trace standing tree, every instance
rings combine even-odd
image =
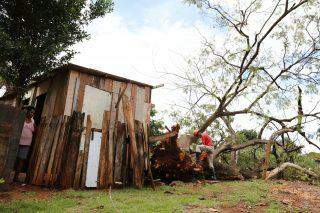
[[[216,28],[216,37],[212,39],[204,38],[204,46],[199,57],[192,60],[188,60],[189,68],[178,82],[179,88],[182,88],[189,98],[186,102],[193,111],[203,112],[208,116],[198,127],[200,132],[204,131],[214,122],[218,122],[224,125],[226,130],[230,129],[232,123],[242,116],[251,117],[256,123],[261,122],[261,127],[257,139],[250,140],[244,144],[233,146],[226,142],[214,151],[214,157],[225,151],[234,151],[259,144],[267,144],[265,162],[268,161],[271,147],[276,146],[285,147],[284,143],[277,143],[277,138],[285,135],[289,138],[294,134],[301,139],[313,145],[320,150],[320,146],[310,139],[304,131],[304,126],[316,119],[320,120],[320,114],[317,100],[320,80],[320,0],[252,0],[248,1],[244,0],[225,1],[211,0],[187,0],[192,4],[196,4],[212,21],[212,26]],[[310,98],[314,99],[314,106],[310,106],[306,109],[302,109],[302,96],[303,92]],[[210,111],[204,111],[202,106],[210,104]],[[269,135],[265,140],[266,134],[266,129],[270,129]],[[265,163],[265,172],[269,164]],[[193,112],[190,116],[200,114]],[[233,131],[229,131],[231,136]]]
[[[165,129],[164,122],[161,118],[157,118],[157,116],[158,112],[156,110],[154,106],[152,106],[150,113],[150,118],[151,116],[150,123],[150,135],[153,136],[162,134]]]
[[[0,77],[6,86],[8,90],[15,92],[18,98],[17,105],[21,105],[21,101],[26,89],[27,85],[35,79],[40,76],[48,75],[53,68],[70,60],[76,52],[72,49],[72,45],[89,37],[88,33],[84,29],[91,21],[112,11],[113,7],[113,0],[97,0],[93,1],[81,0],[57,0],[53,1],[33,0],[2,0],[0,3]]]

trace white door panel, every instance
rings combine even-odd
[[[87,168],[86,183],[86,187],[97,187],[98,172],[99,166],[100,149],[101,143],[102,133],[100,132],[93,132],[93,140],[90,141],[88,157]]]

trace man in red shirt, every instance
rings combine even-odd
[[[200,155],[202,151],[207,153],[207,157],[209,168],[211,169],[212,173],[212,179],[216,180],[216,176],[215,171],[213,164],[213,155],[212,153],[214,149],[212,138],[205,132],[201,134],[198,130],[195,130],[194,132],[194,136],[197,138],[201,138],[202,145],[197,145],[196,148],[196,153],[197,159]]]

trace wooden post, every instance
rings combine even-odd
[[[62,174],[63,165],[64,165],[66,157],[66,149],[68,141],[70,128],[71,117],[67,116],[65,117],[65,121],[63,125],[63,130],[60,135],[59,141],[59,145],[57,148],[58,150],[56,151],[54,168],[55,174],[51,182],[52,182],[52,185],[56,187],[60,187],[61,186]]]
[[[42,136],[46,123],[46,117],[42,117],[40,123],[37,127],[37,132],[35,136],[35,139],[31,155],[29,163],[29,175],[28,182],[31,183],[32,183],[33,178],[36,176],[35,169],[36,171],[36,163],[39,156],[39,150]]]
[[[121,176],[122,170],[124,169],[123,165],[123,161],[125,161],[125,158],[123,158],[123,151],[125,150],[124,146],[125,144],[125,140],[126,126],[120,122],[118,122],[117,132],[117,136],[115,139],[116,143],[115,152],[114,171],[114,182],[122,182],[123,184],[123,179]]]
[[[52,168],[52,177],[50,181],[51,186],[55,186],[56,181],[60,171],[61,159],[63,150],[64,152],[65,142],[65,133],[67,126],[68,120],[69,122],[69,118],[68,116],[64,116],[63,121],[61,125],[61,129],[59,135],[58,143],[56,150],[54,154],[54,162]]]
[[[91,131],[92,125],[91,116],[89,115],[87,115],[86,127],[85,134],[85,138],[83,154],[83,164],[81,180],[81,187],[85,187],[86,178],[87,170],[87,166],[88,158],[89,148],[91,136]]]
[[[134,125],[133,110],[131,102],[130,102],[128,97],[125,95],[124,94],[123,101],[124,114],[126,121],[127,125],[130,139],[130,143],[131,157],[133,165],[134,177],[134,183],[135,187],[140,188],[138,189],[142,188],[142,184],[141,175],[138,163],[138,155],[137,144],[134,129]]]
[[[58,125],[54,134],[53,142],[51,152],[49,153],[50,155],[48,164],[47,169],[47,171],[44,179],[45,181],[45,183],[47,186],[52,178],[52,173],[53,163],[55,159],[55,155],[56,149],[58,145],[58,141],[62,125],[62,124],[64,121],[64,117],[62,116],[58,118]]]
[[[151,185],[152,189],[155,190],[155,186],[152,172],[151,167],[150,157],[150,153],[148,139],[148,128],[147,124],[144,123],[143,125],[144,135],[144,150],[147,154],[146,159],[146,163],[149,179],[150,177]]]
[[[50,154],[56,131],[58,128],[59,118],[57,117],[53,117],[49,125],[48,133],[47,138],[43,141],[44,145],[42,155],[38,162],[40,164],[39,167],[37,175],[36,182],[37,185],[41,185],[45,182],[46,183],[48,183],[48,181],[51,178],[46,176],[46,170],[48,165]]]
[[[76,112],[74,112],[71,119],[70,125],[70,129],[66,146],[65,156],[63,160],[64,165],[63,165],[61,181],[61,186],[64,188],[69,188],[73,186],[74,185],[74,181],[76,170],[77,160],[78,158],[80,141],[83,129],[83,124],[84,114]]]
[[[110,111],[104,111],[102,129],[102,134],[100,152],[99,164],[98,177],[98,188],[104,188],[106,187],[106,183],[107,163],[107,148],[108,136],[110,120]]]

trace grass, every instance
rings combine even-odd
[[[69,190],[53,192],[51,196],[46,199],[38,199],[36,192],[32,192],[24,193],[22,199],[11,200],[10,202],[0,202],[0,212],[99,212],[116,212],[115,208],[120,212],[182,212],[189,209],[194,211],[201,212],[206,209],[211,208],[223,209],[224,208],[235,208],[238,204],[242,204],[250,209],[256,207],[261,203],[265,203],[264,211],[269,212],[283,212],[284,206],[271,198],[267,196],[268,190],[275,183],[260,181],[247,181],[245,182],[224,182],[210,185],[208,184],[201,186],[185,185],[172,187],[168,186],[159,187],[156,191],[146,188],[140,190],[132,189],[112,190],[112,203],[107,190],[87,190],[79,191]]]

